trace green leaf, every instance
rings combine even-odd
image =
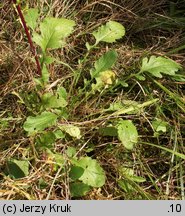
[[[51,131],[49,131],[45,132],[45,133],[40,135],[40,142],[46,145],[49,145],[54,143],[56,138],[55,134]]]
[[[129,177],[134,175],[134,170],[133,169],[122,166],[121,166],[118,168],[119,174],[121,177]]]
[[[81,182],[74,182],[76,183],[71,183],[70,186],[70,192],[72,197],[80,197],[84,196],[90,191],[91,187]]]
[[[63,99],[67,100],[67,93],[65,88],[63,87],[59,87],[57,90],[57,92],[60,98],[65,98]]]
[[[47,131],[49,132],[46,132],[40,135],[36,140],[36,144],[37,144],[36,146],[40,148],[49,148],[49,149],[53,148],[53,145],[56,139],[56,138],[55,134],[51,131]]]
[[[74,157],[76,153],[76,148],[72,147],[68,147],[66,153],[69,158]]]
[[[59,117],[63,117],[62,118],[67,120],[69,116],[69,109],[68,109],[66,107],[62,108],[58,109],[59,108],[55,109],[54,108],[55,115],[56,113]]]
[[[117,55],[116,51],[112,50],[110,51],[109,51],[103,55],[100,59],[95,62],[95,69],[91,70],[91,77],[92,79],[98,76],[100,72],[109,70],[113,66],[117,59]]]
[[[67,94],[65,88],[61,87],[59,88],[58,88],[56,92],[55,93],[55,94],[51,92],[47,93],[45,93],[41,98],[42,102],[42,106],[43,105],[45,109],[58,108],[63,108],[67,106],[67,100],[66,102],[67,96]]]
[[[47,128],[56,124],[57,117],[58,116],[53,113],[49,112],[45,112],[41,113],[41,115],[38,115],[34,117],[30,116],[27,118],[23,126],[24,130],[28,132],[29,134],[30,135],[37,132],[42,131],[46,128]]]
[[[177,74],[171,78],[174,80],[180,82],[185,82],[185,75],[181,74]]]
[[[130,185],[128,181],[124,179],[120,179],[122,180],[118,180],[118,185],[121,189],[127,193],[129,193],[135,190],[134,189],[131,185]]]
[[[83,174],[79,179],[80,180],[84,183],[93,187],[102,187],[105,183],[105,175],[104,171],[96,160],[92,159],[89,157],[82,157],[78,162],[78,166],[82,167],[84,169],[84,173]]]
[[[29,172],[29,162],[25,160],[21,160],[11,159],[7,161],[7,169],[10,176],[17,179],[20,178],[24,178],[22,177],[28,176]]]
[[[1,132],[6,129],[7,129],[9,125],[8,118],[7,120],[5,119],[1,119],[0,117],[0,132]]]
[[[121,177],[126,178],[138,183],[141,183],[146,181],[146,179],[142,177],[134,175],[134,171],[133,169],[121,166],[119,168],[119,173]]]
[[[116,40],[121,39],[125,34],[125,30],[124,26],[117,22],[113,21],[110,21],[104,25],[100,26],[97,31],[95,31],[92,33],[96,40],[96,44],[97,44],[101,41],[105,42],[110,43],[116,42]]]
[[[55,135],[56,139],[61,139],[65,138],[65,134],[60,130],[57,130],[53,132]]]
[[[110,107],[104,111],[118,111],[122,109],[131,109],[132,111],[126,113],[129,114],[137,114],[141,112],[142,108],[140,108],[141,103],[140,105],[138,102],[130,100],[125,100],[122,102],[123,101],[118,101],[110,104]]]
[[[36,28],[37,24],[37,20],[39,16],[39,10],[36,8],[31,8],[27,10],[25,15],[24,16],[26,22],[29,27],[33,30]]]
[[[64,165],[66,161],[63,155],[58,153],[54,153],[54,155],[53,153],[54,159],[58,166],[64,166]],[[57,170],[57,165],[56,168],[55,170]]]
[[[39,189],[41,189],[41,190],[46,188],[48,185],[48,184],[43,178],[39,178],[38,185]]]
[[[118,136],[117,129],[116,128],[112,126],[107,126],[109,127],[101,128],[99,130],[100,134],[102,134],[104,136]]]
[[[62,97],[60,97],[62,96],[58,94],[54,95],[53,93],[49,92],[50,93],[46,93],[41,97],[42,103],[42,104],[46,110],[48,107],[48,109],[55,108],[63,108],[67,106],[67,101]]]
[[[71,34],[75,25],[75,22],[72,20],[61,18],[46,17],[40,25],[40,29],[41,35],[40,35],[36,33],[33,34],[33,41],[40,46],[43,52],[45,53],[48,48],[53,49],[61,48],[64,44],[65,44],[64,39]]]
[[[125,147],[126,148],[129,150],[132,150],[135,144],[137,143],[138,139],[138,133],[136,128],[132,122],[131,120],[120,120],[116,127],[117,127],[118,133],[118,137],[119,139]]]
[[[122,179],[118,181],[118,185],[126,192],[128,193],[129,192],[134,191],[134,188],[131,183],[133,182],[137,183],[141,183],[146,181],[146,179],[142,177],[134,175],[134,171],[133,169],[122,166],[120,166],[118,170],[119,170],[119,174]]]
[[[143,81],[146,79],[145,77],[139,74],[136,74],[135,76],[138,80]]]
[[[89,52],[92,47],[87,41],[85,45],[87,49]]]
[[[128,83],[124,82],[126,81],[119,80],[118,81],[117,85],[121,85],[122,87],[127,88],[129,86]]]
[[[76,166],[72,166],[70,172],[69,171],[69,176],[72,180],[76,180],[80,178],[83,174],[84,173],[84,169],[81,167]]]
[[[43,84],[44,82],[44,84],[49,82],[49,79],[50,75],[48,70],[45,64],[44,63],[42,70],[42,79],[41,77]]]
[[[105,110],[107,111],[117,111],[124,108],[122,101],[118,101],[111,103],[108,109]]]
[[[51,64],[57,60],[53,57],[49,56],[45,56],[41,58],[41,62],[43,62],[43,64],[47,64],[45,65],[50,64]]]
[[[64,131],[69,134],[69,135],[78,139],[82,138],[81,137],[81,132],[79,128],[80,127],[75,126],[71,124],[68,124],[60,126],[60,129]]]
[[[168,123],[164,121],[161,120],[161,119],[157,119],[153,121],[152,120],[152,125],[154,129],[156,132],[160,132],[160,131],[165,133],[167,131],[167,127]]]
[[[166,74],[170,76],[174,76],[176,71],[177,72],[180,68],[181,70],[181,66],[173,60],[162,57],[151,56],[150,59],[146,58],[145,57],[142,61],[142,66],[140,72],[148,72],[155,77],[162,78],[162,74],[160,73]]]
[[[132,109],[132,111],[126,113],[129,114],[141,114],[139,113],[143,110],[140,106],[142,105],[136,101],[128,100],[124,100],[123,103],[125,109]]]
[[[34,78],[35,83],[39,86],[44,87],[49,81],[49,79],[50,75],[48,70],[45,64],[43,64],[42,71],[42,77],[40,78]]]
[[[142,183],[146,181],[146,179],[140,176],[132,175],[134,176],[130,177],[131,180],[138,183]]]

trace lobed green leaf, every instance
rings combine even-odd
[[[151,56],[150,59],[146,58],[145,57],[142,61],[142,64],[140,72],[147,72],[151,74],[153,76],[158,78],[162,78],[162,74],[160,73],[166,74],[170,76],[174,76],[176,71],[177,72],[180,68],[181,70],[181,66],[173,60],[162,57]]]
[[[29,134],[30,135],[35,133],[36,132],[42,131],[48,127],[52,126],[56,124],[57,117],[58,116],[53,113],[49,112],[45,112],[41,113],[41,114],[34,117],[30,116],[27,118],[23,126],[24,130],[28,132]]]
[[[117,22],[113,21],[110,21],[104,25],[100,26],[97,31],[95,31],[92,33],[96,40],[96,44],[97,44],[101,41],[105,42],[110,43],[116,42],[116,40],[121,39],[125,34],[125,29],[123,25]]]
[[[84,171],[82,175],[79,179],[80,180],[84,183],[93,187],[102,187],[105,183],[105,175],[104,171],[97,161],[89,157],[82,157],[78,162],[78,166],[82,167],[84,170]]]
[[[33,30],[36,28],[37,24],[37,20],[39,16],[39,10],[36,8],[31,8],[27,10],[25,15],[24,16],[26,22],[29,27]]]
[[[40,35],[36,33],[33,34],[33,38],[34,42],[38,44],[41,48],[44,53],[45,53],[47,49],[55,49],[60,48],[65,44],[64,39],[71,34],[75,25],[75,22],[72,20],[67,19],[63,18],[58,18],[48,17],[43,20],[43,21],[40,25],[40,30],[41,34]]]

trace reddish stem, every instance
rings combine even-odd
[[[34,47],[33,42],[28,28],[22,12],[21,8],[19,4],[17,4],[16,0],[13,0],[13,2],[15,5],[17,10],[22,23],[29,42],[31,51],[35,58],[36,63],[39,76],[40,74],[41,76],[41,68],[38,56],[36,50],[35,45]]]

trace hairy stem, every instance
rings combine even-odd
[[[19,4],[18,5],[16,0],[13,0],[13,2],[15,5],[20,18],[24,28],[26,35],[27,36],[31,51],[35,58],[36,63],[37,67],[38,74],[41,75],[41,68],[38,56],[36,50],[35,45],[34,47],[33,42],[28,28],[22,12],[21,8]]]

